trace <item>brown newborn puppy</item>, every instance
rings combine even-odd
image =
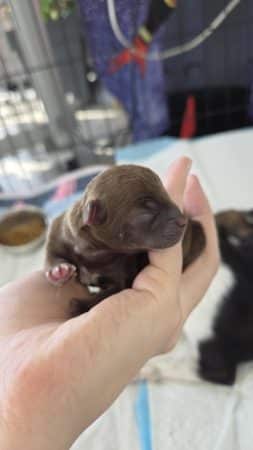
[[[46,274],[49,281],[60,286],[75,275],[80,283],[89,286],[96,286],[100,291],[82,304],[76,313],[80,313],[85,311],[102,299],[125,288],[129,288],[138,272],[148,263],[147,251],[153,249],[162,249],[172,246],[181,239],[186,228],[187,220],[169,197],[159,177],[150,169],[134,165],[122,165],[113,167],[100,174],[89,183],[82,198],[63,214],[53,221],[48,236],[46,252]],[[198,223],[189,221],[184,240],[184,267],[197,257],[204,246],[205,241],[202,229]]]

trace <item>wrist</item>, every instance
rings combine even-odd
[[[47,442],[45,438],[41,438],[37,433],[33,433],[32,429],[24,435],[18,432],[14,433],[8,432],[3,432],[0,429],[0,448],[3,450],[18,450],[22,449],[31,450],[52,450],[52,448],[55,450],[69,450],[74,441],[67,445],[62,445],[62,442],[58,443],[57,439],[51,440]]]
[[[34,416],[35,420],[28,420],[25,413],[25,407],[24,410],[22,419],[19,415],[15,416],[15,410],[11,408],[12,410],[11,417],[6,418],[6,412],[1,409],[0,428],[0,450],[20,450],[21,448],[27,450],[53,450],[69,450],[75,439],[69,440],[69,443],[64,437],[64,433],[55,431],[51,434],[49,430],[43,429],[36,417],[36,411]]]

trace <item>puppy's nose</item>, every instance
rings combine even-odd
[[[181,228],[185,227],[187,223],[187,219],[175,205],[174,207],[170,208],[168,212],[168,218],[170,222],[174,222],[177,226]]]
[[[187,218],[183,215],[181,214],[180,216],[175,219],[176,224],[181,228],[185,227],[187,223]]]

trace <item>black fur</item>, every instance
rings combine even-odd
[[[229,233],[220,226],[219,230],[220,248],[222,261],[232,270],[235,279],[235,283],[231,290],[225,296],[213,322],[213,329],[214,333],[213,337],[199,343],[199,373],[202,378],[212,382],[230,385],[234,383],[238,364],[247,361],[253,360],[253,225],[252,227],[252,234],[238,240],[236,246],[231,242]]]

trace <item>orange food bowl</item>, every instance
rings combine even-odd
[[[43,211],[39,208],[28,205],[12,209],[2,216],[0,218],[0,246],[12,252],[16,253],[30,251],[43,244],[45,240],[47,227],[47,221]]]

